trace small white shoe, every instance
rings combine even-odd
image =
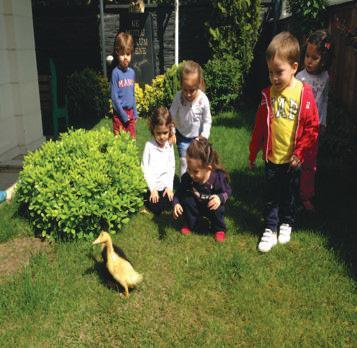
[[[279,231],[278,242],[281,244],[285,244],[289,242],[291,237],[291,233],[292,229],[290,225],[283,223],[285,224],[281,224]]]
[[[262,252],[269,252],[272,248],[274,246],[277,244],[277,233],[269,229],[265,229],[265,230],[261,239],[258,245],[258,250]]]

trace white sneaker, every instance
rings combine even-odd
[[[262,252],[267,252],[271,250],[271,248],[277,244],[277,233],[269,229],[265,229],[265,230],[261,239],[258,245],[258,250]]]
[[[281,244],[285,244],[289,242],[290,241],[292,228],[291,227],[289,224],[281,224],[279,231],[279,233],[278,242]]]

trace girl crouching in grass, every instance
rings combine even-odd
[[[173,214],[175,219],[184,214],[185,224],[181,229],[182,234],[188,235],[195,226],[199,218],[203,216],[207,217],[210,223],[216,241],[223,242],[225,238],[226,226],[224,220],[224,205],[231,193],[231,189],[227,181],[228,175],[219,161],[218,155],[206,138],[201,137],[191,142],[186,154],[187,164],[187,171],[182,177],[181,182],[174,197],[174,209]]]

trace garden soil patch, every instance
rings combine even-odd
[[[0,282],[4,276],[8,276],[14,274],[20,270],[29,263],[30,257],[41,252],[48,252],[50,248],[49,244],[37,238],[29,237],[23,237],[19,238],[16,238],[4,243],[0,244]]]

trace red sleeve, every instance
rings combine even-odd
[[[316,144],[318,136],[318,126],[319,122],[318,109],[316,105],[312,92],[310,87],[307,92],[306,101],[303,106],[305,108],[304,112],[305,114],[301,122],[303,123],[299,126],[303,129],[299,133],[299,137],[297,140],[294,152],[294,156],[295,154],[303,163],[304,157],[304,151],[312,147]]]
[[[264,139],[265,133],[264,131],[266,123],[267,109],[266,101],[264,96],[263,96],[260,104],[256,113],[255,125],[253,130],[249,147],[249,159],[251,162],[255,161],[258,152],[263,148],[264,144]]]

